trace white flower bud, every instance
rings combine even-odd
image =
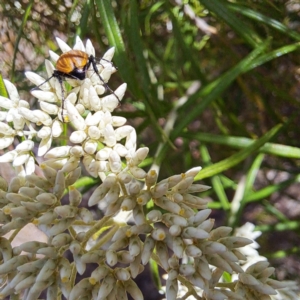
[[[25,152],[26,153],[22,153],[16,154],[18,155],[14,158],[13,165],[15,167],[17,167],[22,165],[29,159],[30,155],[29,153]]]
[[[40,255],[54,259],[56,259],[58,255],[57,250],[53,247],[45,247],[43,248],[39,248],[36,253]]]
[[[210,219],[206,220],[203,222],[198,226],[196,227],[198,228],[207,231],[205,232],[210,232],[214,225],[215,221],[214,219]]]
[[[55,247],[61,247],[70,243],[72,239],[70,235],[66,233],[62,233],[60,234],[59,234],[54,237],[53,238],[51,242],[51,246],[52,245]]]
[[[185,177],[187,178],[183,178],[177,185],[172,188],[172,192],[173,191],[180,193],[185,193],[187,190],[192,184],[194,180],[193,177]]]
[[[115,143],[117,144],[113,147],[114,152],[115,150],[119,156],[124,157],[128,154],[128,151],[126,147],[119,143]]]
[[[178,288],[177,276],[174,275],[179,273],[176,272],[178,271],[172,270],[168,273],[168,278],[166,282],[166,298],[169,299],[175,299],[177,298]],[[172,274],[173,273],[175,274]]]
[[[76,168],[74,171],[73,171],[68,174],[65,178],[65,186],[70,186],[76,182],[79,178],[81,174],[81,167]]]
[[[161,265],[163,269],[167,271],[169,268],[168,259],[169,261],[169,255],[167,245],[164,243],[166,242],[158,241],[156,243],[156,254],[158,255],[160,262]]]
[[[0,149],[4,149],[8,147],[13,143],[14,139],[14,137],[1,137],[0,140]],[[0,158],[0,162],[2,162],[1,159],[1,155]]]
[[[161,221],[162,217],[162,215],[161,211],[157,210],[152,210],[147,214],[147,218],[152,222],[157,222]]]
[[[82,256],[82,262],[87,263],[98,263],[99,261],[105,257],[105,251],[101,249],[97,250],[93,250],[86,253]]]
[[[32,222],[37,225],[44,224],[44,225],[51,224],[58,216],[55,212],[51,211],[46,211],[48,212],[45,212],[42,216],[37,219],[36,219]]]
[[[2,122],[0,122],[0,133],[6,135],[15,135],[15,130],[13,129],[8,125]]]
[[[92,272],[90,278],[89,277],[89,282],[93,285],[94,285],[101,280],[106,277],[109,273],[109,269],[108,267],[104,265],[100,265]]]
[[[160,183],[156,184],[154,187],[150,188],[152,189],[150,190],[153,198],[159,198],[166,194],[169,187],[168,183]]]
[[[185,176],[188,177],[193,177],[193,178],[199,173],[202,168],[203,167],[195,167],[191,169],[186,172],[185,171]]]
[[[45,158],[49,159],[52,158],[56,158],[65,157],[69,155],[70,149],[73,147],[69,146],[60,146],[62,147],[57,147],[50,150],[45,156]]]
[[[28,276],[17,284],[14,288],[17,293],[23,290],[32,286],[36,281],[36,275],[30,275],[32,276]]]
[[[124,211],[129,211],[133,209],[136,205],[137,204],[135,200],[131,197],[127,197],[122,201],[121,208]]]
[[[57,198],[51,193],[43,193],[39,195],[36,198],[37,201],[44,204],[48,205],[52,205],[56,203],[57,202]]]
[[[12,150],[14,151],[10,151],[0,156],[0,163],[6,162],[10,162],[14,161],[15,157],[16,159],[17,154],[18,154],[16,150]],[[0,142],[2,142],[2,139],[0,139]]]
[[[58,106],[55,104],[47,103],[49,102],[53,102],[53,101],[55,98],[53,94],[54,93],[49,93],[50,99],[51,97],[50,101],[46,102],[42,101],[39,102],[41,110],[45,112],[50,115],[57,115],[59,110]],[[48,99],[44,99],[42,100],[46,100]],[[45,93],[44,91],[43,93]]]
[[[15,256],[5,262],[0,265],[0,274],[3,275],[11,273],[13,271],[19,266],[23,265],[23,264],[28,262],[28,258],[26,256],[22,255],[18,256]]]
[[[84,152],[83,148],[80,146],[73,146],[70,150],[70,155],[77,157],[81,157],[84,156],[85,153]]]
[[[89,126],[97,126],[99,124],[99,120],[101,120],[102,119],[104,114],[103,111],[98,111],[93,114],[90,114],[86,117],[85,121],[88,127]]]
[[[96,204],[103,199],[110,189],[115,183],[116,182],[116,178],[112,176],[108,176],[103,183],[94,191],[89,200],[88,203],[89,206],[92,206]]]
[[[117,201],[119,198],[120,192],[120,188],[118,184],[114,184],[106,194],[104,198],[105,201],[110,204],[117,202]]]
[[[209,264],[213,265],[231,274],[232,274],[233,271],[232,268],[228,262],[222,258],[217,254],[212,254],[214,255],[207,256],[207,260]]]
[[[164,209],[172,213],[178,214],[179,215],[183,215],[184,211],[178,204],[169,200],[165,197],[161,197],[161,198],[154,199],[155,204]]]
[[[141,188],[141,186],[140,182],[136,181],[132,181],[128,184],[127,191],[128,189],[128,194],[131,195],[135,195],[140,194],[142,186]],[[143,200],[146,200],[147,196],[146,194],[144,199],[141,199],[141,202],[143,202]]]
[[[115,95],[113,93],[102,98],[101,99],[102,106],[104,111],[108,111],[111,112],[118,106],[119,102]],[[102,71],[101,75],[103,73]]]
[[[0,96],[0,106],[3,107],[3,108],[8,110],[13,108],[13,102],[9,99],[2,96]]]
[[[158,175],[156,171],[154,170],[149,170],[145,178],[145,183],[148,188],[152,186],[156,183]]]
[[[79,162],[79,158],[77,157],[71,157],[63,167],[61,170],[61,172],[65,172],[68,173],[74,170],[78,167]]]
[[[179,272],[184,276],[189,276],[195,273],[196,270],[195,269],[193,265],[189,264],[181,264],[179,267]]]
[[[184,249],[184,243],[181,237],[174,237],[173,239],[172,248],[174,253],[178,258],[182,258],[183,257]]]
[[[126,172],[120,172],[117,176],[118,180],[124,184],[126,184],[130,182],[133,178],[132,175]]]
[[[72,268],[70,263],[69,260],[63,257],[60,259],[59,266],[59,270],[60,278],[62,282],[68,282],[72,272]]]
[[[116,143],[115,131],[114,131],[113,127],[109,124],[108,123],[103,131],[104,140],[103,142],[109,147],[114,147]]]
[[[48,181],[52,184],[56,183],[55,182],[56,177],[57,173],[58,172],[54,169],[50,167],[44,163],[41,163],[40,166],[41,170],[42,168],[43,173]]]
[[[80,281],[74,286],[73,287],[71,291],[70,289],[72,288],[68,286],[68,288],[67,295],[64,294],[65,298],[69,300],[85,299],[85,295],[86,296],[90,286],[90,283],[88,278],[85,278]],[[92,298],[95,299],[95,298],[96,297]],[[62,291],[63,293],[63,290]]]
[[[109,249],[106,253],[106,261],[109,266],[113,266],[117,264],[118,260],[117,254],[116,251],[110,250]]]
[[[19,246],[18,247],[19,250],[31,253],[36,253],[39,248],[47,247],[49,245],[46,243],[35,241],[29,241],[31,242],[26,242],[22,244]]]
[[[190,194],[184,194],[183,199],[184,203],[185,203],[191,207],[197,208],[200,209],[203,207],[206,207],[207,203],[208,203],[208,199],[203,199],[199,197],[194,196]]]
[[[106,297],[110,294],[114,287],[116,283],[116,281],[114,277],[110,274],[111,275],[106,276],[102,282],[100,286],[100,288],[98,292],[97,300],[106,299]]]
[[[30,140],[26,140],[22,142],[16,146],[15,150],[18,152],[26,151],[30,151],[33,150],[34,146],[34,142]]]
[[[79,217],[84,223],[89,224],[94,221],[93,216],[93,214],[86,208],[85,207],[81,207],[79,210],[79,214],[78,215]]]
[[[134,261],[135,257],[131,255],[128,251],[122,250],[123,251],[118,251],[117,254],[118,258],[118,262],[124,264],[128,264]]]
[[[129,271],[126,269],[120,268],[116,268],[114,274],[115,272],[115,275],[118,280],[125,281],[129,280],[131,276],[130,275]]]
[[[105,216],[112,216],[118,214],[120,212],[121,208],[120,209],[123,199],[122,197],[119,197],[116,202],[109,204],[105,212]]]
[[[74,219],[69,218],[67,219],[61,219],[58,223],[54,224],[48,232],[47,235],[52,236],[56,235],[63,232],[68,228],[69,228],[74,221]]]
[[[24,117],[24,118],[33,123],[39,123],[40,121],[38,117],[34,114],[33,114],[32,110],[29,109],[24,107],[19,107],[18,109],[18,113]],[[50,125],[49,123],[48,126]]]
[[[188,227],[183,230],[182,237],[188,239],[204,239],[209,237],[209,235],[206,231],[196,228],[192,227]]]
[[[65,107],[68,113],[68,116],[70,120],[74,126],[78,131],[83,131],[86,129],[86,125],[84,119],[79,113],[75,107],[71,102],[75,100],[76,102],[76,94],[71,92],[65,100]]]
[[[207,290],[208,288],[207,284],[204,281],[200,275],[196,272],[194,273],[190,276],[187,277],[188,280],[195,286],[200,288],[204,290]],[[221,298],[224,299],[224,298],[225,297]],[[213,299],[215,298],[210,298]]]
[[[99,131],[98,127],[94,126],[90,126],[88,129],[88,134],[91,139],[98,140],[100,138],[101,134],[100,129]]]
[[[31,174],[26,176],[26,181],[37,187],[42,189],[43,190],[47,190],[51,188],[51,184],[46,180],[45,179],[34,174]]]
[[[196,226],[200,225],[202,222],[206,220],[211,213],[211,209],[205,209],[197,212],[197,214],[193,216],[188,219],[188,223],[191,225]]]
[[[74,260],[76,266],[77,272],[81,275],[85,272],[86,268],[86,264],[81,260],[81,254],[73,254]]]
[[[92,84],[89,88],[89,103],[92,111],[99,111],[101,108],[100,98],[99,98],[95,89],[93,85]]]
[[[133,255],[131,256],[136,257],[141,251],[141,244],[140,239],[136,236],[132,236],[131,238],[130,236],[129,245],[129,251],[130,255]]]
[[[252,243],[253,243],[253,241],[249,239],[241,237],[238,237],[233,236],[229,237],[226,237],[219,239],[219,242],[226,246],[226,247],[230,249],[234,248],[238,248],[243,247]]]
[[[135,282],[131,279],[127,280],[125,286],[126,291],[130,294],[132,298],[136,300],[140,300],[144,298],[143,297],[142,293]]]
[[[83,131],[73,131],[70,136],[70,141],[75,144],[79,144],[83,143],[83,141],[87,138],[87,134]]]
[[[97,141],[89,139],[89,140],[86,141],[83,146],[84,151],[89,154],[94,154],[96,152],[98,144]]]
[[[46,281],[53,273],[55,270],[57,265],[56,264],[55,260],[49,259],[43,266],[36,278],[36,282]]]
[[[111,171],[115,173],[119,173],[122,169],[122,165],[120,156],[118,155],[116,151],[112,150],[110,153],[109,158],[109,164]]]
[[[119,116],[112,116],[112,126],[115,127],[119,127],[124,125],[127,121],[127,119],[123,117]]]
[[[210,268],[209,269],[209,265],[205,258],[202,256],[203,257],[198,257],[194,259],[195,263],[194,264],[196,267],[197,271],[201,276],[202,277],[207,280],[211,280],[212,276],[212,272]]]
[[[11,217],[14,218],[29,218],[27,217],[31,214],[28,211],[25,207],[19,206],[20,207],[11,208],[10,213]]]
[[[62,218],[72,218],[76,216],[78,211],[78,208],[73,206],[68,205],[64,205],[62,206],[58,206],[54,208],[54,211]]]
[[[173,236],[179,236],[181,233],[181,227],[178,225],[172,225],[169,229],[169,233]]]
[[[127,85],[128,84],[124,83],[122,84],[115,90],[115,94],[117,95],[120,100],[122,99],[125,93],[127,86]]]
[[[202,255],[202,251],[197,247],[194,245],[187,245],[186,250],[185,250],[187,255],[193,257],[197,257]]]
[[[145,265],[146,265],[150,259],[151,256],[155,246],[155,241],[151,236],[147,236],[146,240],[145,238],[144,246],[142,252],[141,260],[144,266]]]
[[[141,205],[145,205],[150,201],[151,197],[151,193],[149,192],[150,191],[142,190],[137,197],[136,202],[137,200],[137,204]]]
[[[108,147],[104,147],[103,149],[99,150],[96,154],[95,158],[98,160],[108,160],[110,154],[112,150],[112,149]]]
[[[232,228],[230,227],[220,226],[220,227],[213,229],[210,233],[210,237],[211,239],[216,241],[217,240],[223,237],[225,237],[229,235],[232,230]]]
[[[165,231],[163,229],[159,228],[156,228],[152,231],[151,236],[152,236],[154,240],[159,241],[161,241],[165,239],[166,235]]]
[[[137,225],[142,225],[148,222],[146,220],[145,218],[143,210],[143,207],[139,205],[137,205],[133,210],[133,217],[136,224]]]
[[[200,184],[193,184],[188,188],[187,193],[194,193],[198,192],[197,193],[209,190],[212,187]]]
[[[162,219],[163,221],[167,226],[176,225],[183,227],[186,227],[188,224],[187,220],[185,218],[172,213],[165,213]]]
[[[140,179],[144,179],[146,176],[146,172],[142,169],[138,167],[134,166],[135,167],[129,167],[129,169],[131,173],[135,178]]]
[[[52,124],[52,119],[47,113],[40,110],[35,110],[31,111],[32,115],[34,116],[31,117],[37,120],[35,123],[40,124],[42,124],[46,126],[51,126]]]

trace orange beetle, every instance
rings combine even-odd
[[[104,81],[98,71],[95,59],[93,55],[88,56],[88,54],[80,50],[70,50],[70,51],[63,53],[59,58],[56,63],[56,70],[54,70],[53,75],[44,82],[37,87],[39,87],[50,80],[52,77],[56,78],[59,82],[61,86],[62,92],[62,115],[64,108],[64,91],[62,87],[62,83],[64,78],[68,78],[82,80],[86,79],[86,73],[91,64],[95,73],[96,73],[106,89],[110,91],[117,98],[120,104],[120,100],[118,97],[110,87]]]

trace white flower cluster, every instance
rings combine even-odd
[[[5,80],[10,99],[0,97],[0,106],[8,111],[1,112],[0,133],[0,143],[4,149],[11,145],[16,137],[22,137],[23,141],[13,150],[7,152],[0,157],[0,162],[11,162],[19,174],[8,184],[0,177],[0,251],[1,257],[0,274],[3,285],[0,289],[0,299],[17,294],[28,300],[38,299],[41,293],[46,290],[46,299],[56,299],[62,293],[66,299],[127,299],[127,293],[134,299],[144,299],[134,280],[144,269],[151,258],[167,272],[166,299],[176,299],[179,292],[179,283],[187,288],[185,298],[192,294],[197,299],[267,299],[281,285],[268,277],[275,271],[264,262],[255,264],[244,271],[239,264],[246,258],[239,249],[252,242],[247,238],[230,236],[231,228],[221,227],[213,229],[214,220],[209,218],[211,210],[207,208],[207,200],[194,195],[210,188],[193,182],[201,168],[196,167],[182,174],[158,181],[158,174],[153,169],[147,172],[139,167],[149,153],[147,148],[136,149],[136,133],[133,127],[125,125],[126,119],[111,114],[125,93],[126,85],[121,85],[112,95],[100,97],[105,91],[105,87],[95,72],[87,72],[86,78],[81,82],[74,80],[68,81],[73,88],[68,94],[54,77],[31,93],[39,99],[41,110],[31,111],[26,101],[20,100],[16,87]],[[95,189],[88,202],[88,206],[99,205],[105,215],[99,220],[94,220],[91,211],[81,206],[82,194],[73,186],[81,175],[81,162],[90,175],[101,179],[101,184]],[[11,241],[23,227],[30,223],[35,224],[47,237],[47,242],[29,241],[13,248]],[[115,70],[110,62],[114,52],[110,49],[99,63],[98,70],[106,83]],[[70,135],[68,145],[50,149],[54,140],[61,136],[66,118],[72,123],[73,131]],[[37,153],[45,159],[40,167],[45,177],[36,175],[34,149],[36,138],[41,139]],[[94,49],[88,40],[86,48],[78,38],[74,48],[94,56]],[[219,282],[224,272],[239,274],[237,280],[227,284]],[[113,218],[122,211],[132,212],[132,220],[120,222]],[[83,279],[78,282],[75,277],[84,274],[89,263],[98,266]],[[26,76],[37,85],[43,83],[44,79],[28,71]],[[54,67],[48,60],[46,64],[49,77],[53,74]],[[59,39],[58,44],[64,53],[71,49]],[[66,97],[64,105],[66,112],[61,112],[62,92]],[[92,237],[101,231],[100,238],[91,246]],[[14,235],[9,239],[3,236],[12,231]],[[65,253],[71,253],[71,260],[66,259]],[[55,62],[59,57],[52,53],[51,56]]]

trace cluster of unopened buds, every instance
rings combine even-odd
[[[111,115],[126,91],[126,83],[107,96],[102,96],[106,89],[106,83],[115,69],[111,62],[114,50],[110,49],[97,64],[100,77],[93,71],[91,64],[84,80],[67,79],[72,88],[67,92],[56,77],[43,84],[45,79],[31,72],[26,73],[27,78],[41,88],[31,92],[39,101],[40,109],[31,110],[27,102],[20,99],[17,90],[11,82],[5,80],[9,98],[0,97],[0,106],[5,109],[0,113],[0,144],[2,149],[12,146],[17,136],[21,141],[17,146],[0,157],[0,162],[11,162],[18,174],[8,183],[0,177],[0,253],[1,299],[14,295],[29,300],[38,299],[43,292],[46,299],[57,299],[61,294],[67,299],[127,299],[127,293],[134,299],[143,299],[142,293],[134,280],[151,258],[167,273],[165,291],[167,300],[177,299],[183,285],[187,290],[181,299],[263,299],[270,299],[283,284],[270,278],[274,271],[266,261],[258,262],[243,270],[240,262],[248,259],[239,249],[251,243],[248,238],[232,236],[230,227],[214,228],[214,220],[208,217],[212,211],[206,207],[208,201],[196,195],[210,188],[193,182],[201,168],[197,167],[183,173],[160,181],[155,170],[145,171],[139,167],[148,154],[148,148],[136,148],[136,132],[134,128],[126,124],[126,118]],[[89,209],[81,206],[82,195],[75,185],[82,176],[83,168],[93,177],[102,181],[89,197],[88,206],[98,205],[103,213],[102,219],[96,220]],[[12,247],[12,242],[23,228],[31,222],[47,237],[46,241],[27,241]],[[68,145],[51,148],[54,141],[58,143],[66,121],[70,121],[73,130],[68,137]],[[95,52],[89,40],[85,47],[79,38],[73,48],[94,56]],[[238,274],[236,281],[226,283],[221,281],[223,273]],[[59,39],[58,44],[64,54],[72,49]],[[51,62],[47,60],[46,67],[49,78],[55,70]],[[40,173],[36,173],[36,157],[43,160],[39,167]],[[128,219],[119,220],[122,212],[128,212]],[[50,52],[51,57],[55,63],[60,57]],[[63,112],[61,107],[62,95],[65,95]],[[88,266],[92,266],[93,270],[86,272]],[[40,145],[35,149],[38,140]]]

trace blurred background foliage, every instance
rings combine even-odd
[[[30,86],[24,75],[24,71],[31,70],[45,76],[44,62],[49,49],[60,53],[54,38],[59,37],[73,46],[77,34],[84,40],[91,39],[100,57],[111,45],[116,47],[114,63],[119,69],[110,81],[110,87],[115,88],[123,82],[127,82],[128,90],[116,114],[125,116],[138,132],[138,145],[150,147],[150,153],[145,168],[155,167],[160,170],[161,179],[199,165],[204,168],[196,178],[213,187],[206,196],[210,198],[217,225],[239,226],[248,221],[255,223],[263,233],[259,241],[261,246],[260,253],[268,257],[276,268],[278,279],[297,279],[300,269],[299,251],[300,245],[299,231],[300,225],[300,186],[299,182],[300,134],[299,118],[300,100],[300,17],[300,0],[281,1],[251,0],[238,1],[214,0],[181,0],[159,1],[141,0],[93,1],[89,0],[65,1],[4,0],[0,4],[0,68],[2,76],[11,80],[17,85],[23,98],[35,104],[30,96]]]

